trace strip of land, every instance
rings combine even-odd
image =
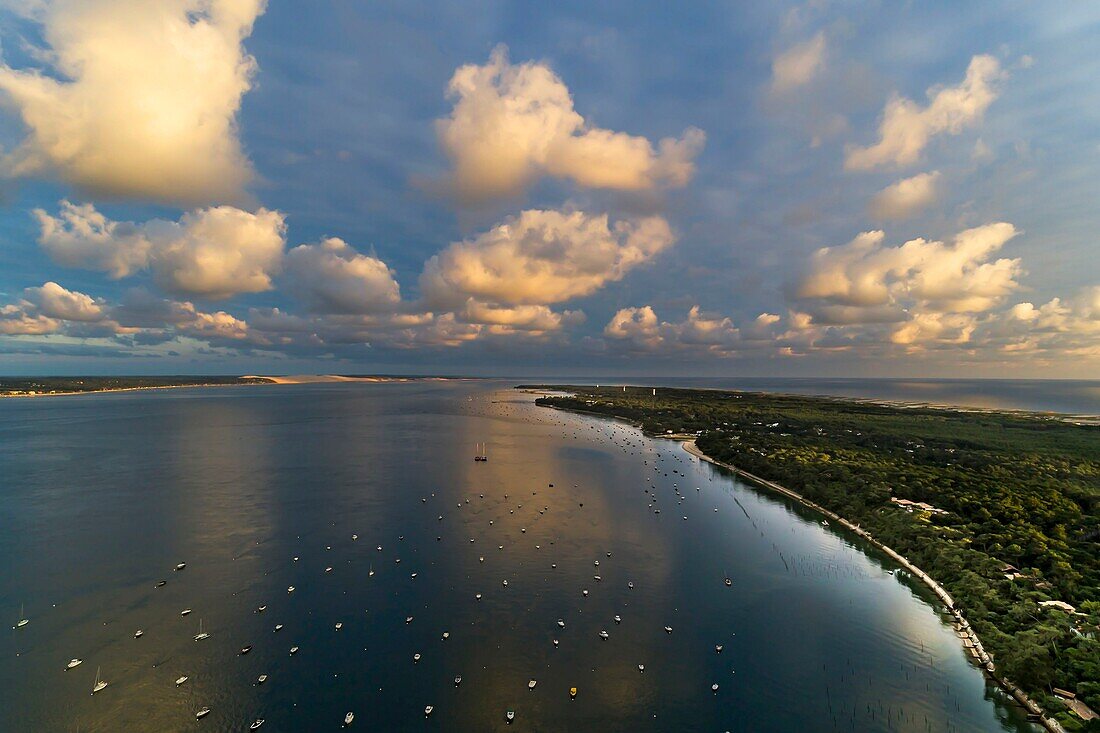
[[[801,396],[702,390],[553,387],[570,395],[539,397],[538,404],[630,420],[652,435],[693,441],[695,454],[727,467],[758,484],[811,507],[875,545],[933,590],[953,616],[963,644],[986,671],[1051,730],[1092,731],[1089,715],[1100,703],[1100,429],[1044,416],[907,407]]]
[[[299,384],[353,382],[370,383],[452,379],[448,377],[414,377],[379,375],[257,375],[235,376],[93,377],[0,377],[0,397],[35,397],[156,389],[239,386],[246,385]]]

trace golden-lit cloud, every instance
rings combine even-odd
[[[779,315],[762,313],[744,329],[738,328],[729,317],[706,313],[698,306],[692,307],[684,320],[676,322],[661,321],[652,306],[622,308],[614,314],[603,330],[604,337],[610,341],[627,345],[632,350],[652,352],[691,352],[725,356],[752,350],[773,349],[779,345],[779,325],[782,319]]]
[[[608,283],[620,280],[632,269],[648,261],[673,244],[676,238],[666,220],[657,216],[626,219],[610,222],[606,214],[593,215],[578,211],[527,210],[488,231],[466,240],[454,243],[427,262],[420,280],[422,293],[429,302],[460,305],[470,296],[481,302],[517,305],[533,305],[555,303],[592,294]]]
[[[170,292],[222,299],[234,294],[261,292],[272,288],[272,276],[280,271],[285,243],[285,222],[281,212],[260,209],[253,213],[229,206],[200,209],[184,214],[178,222],[156,219],[144,223],[116,222],[105,217],[90,204],[78,205],[63,200],[59,215],[55,217],[40,209],[33,211],[41,226],[40,245],[58,263],[64,266],[103,271],[115,279],[149,268],[159,286]]]
[[[871,200],[868,206],[868,213],[874,218],[882,220],[900,220],[909,218],[921,212],[938,200],[940,194],[938,186],[941,177],[939,171],[931,171],[900,180],[888,186],[876,194]]]
[[[50,64],[46,69],[16,69],[0,64],[0,95],[27,128],[23,143],[0,159],[0,169],[9,177],[57,177],[91,196],[140,198],[189,205],[241,200],[253,172],[237,138],[236,119],[242,96],[250,89],[257,65],[241,45],[265,7],[265,0],[49,0],[31,5],[30,16],[39,22],[46,46],[36,55]]]
[[[988,310],[1020,287],[1016,278],[1022,273],[1021,260],[1004,258],[991,260],[992,256],[1017,233],[1011,223],[999,222],[966,230],[956,235],[952,244],[915,238],[897,247],[884,246],[885,234],[881,231],[864,232],[845,246],[819,249],[813,256],[809,273],[796,285],[795,294],[798,299],[820,305],[837,305],[879,313],[885,308],[918,306],[925,310],[967,312]]]
[[[569,179],[584,187],[636,191],[685,186],[694,173],[694,159],[706,142],[703,131],[689,127],[681,138],[664,138],[655,147],[647,138],[595,127],[575,111],[568,86],[544,63],[532,62],[511,64],[505,47],[498,46],[484,65],[468,64],[456,70],[446,91],[455,104],[450,116],[437,122],[438,139],[454,167],[449,182],[452,192],[461,200],[473,202],[519,194],[540,175]]]
[[[887,102],[879,127],[879,142],[866,147],[851,147],[846,151],[845,168],[851,170],[867,170],[887,166],[908,166],[917,161],[932,137],[941,134],[957,134],[980,121],[985,111],[997,96],[997,82],[1005,76],[997,59],[988,55],[977,55],[971,59],[964,79],[958,86],[936,87],[929,90],[929,104],[922,108],[918,103],[896,94]]]
[[[305,303],[313,313],[367,313],[392,311],[401,303],[400,289],[392,270],[377,257],[360,254],[340,238],[328,238],[315,245],[301,245],[289,251],[285,263],[285,272],[289,291]]]

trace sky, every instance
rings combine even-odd
[[[1053,378],[1100,378],[1100,5],[1089,3],[866,2],[821,0],[798,3],[488,2],[447,3],[250,0],[0,0],[0,374],[379,373],[502,375],[867,376]]]

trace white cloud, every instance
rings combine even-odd
[[[501,306],[482,303],[470,297],[459,315],[462,322],[502,327],[512,330],[542,333],[560,330],[563,326],[584,322],[584,312],[576,311],[555,312],[545,305],[529,305]]]
[[[82,293],[68,290],[51,280],[38,287],[32,287],[24,289],[24,298],[35,306],[40,314],[49,318],[82,322],[94,322],[102,320],[105,316],[104,307],[92,297]]]
[[[824,64],[826,48],[826,40],[824,32],[819,32],[809,40],[791,47],[774,58],[772,65],[772,79],[771,88],[773,93],[779,94],[790,91],[807,84],[819,73]]]
[[[575,111],[569,89],[545,63],[510,64],[505,47],[495,49],[486,65],[465,65],[456,70],[448,86],[448,97],[456,100],[451,116],[437,121],[438,139],[454,166],[449,185],[458,198],[472,202],[518,194],[541,175],[568,178],[585,187],[633,191],[685,186],[694,173],[694,158],[702,148],[706,137],[700,129],[688,128],[681,139],[665,138],[655,147],[646,138],[594,127]]]
[[[387,265],[376,257],[360,254],[340,238],[328,238],[315,245],[302,245],[293,249],[287,254],[285,266],[289,291],[304,301],[311,311],[319,313],[367,313],[393,311],[401,302],[400,290],[393,273]]]
[[[38,4],[31,16],[40,22],[47,47],[38,56],[50,61],[49,73],[0,65],[0,93],[28,129],[23,143],[0,161],[0,170],[12,177],[57,177],[92,195],[147,198],[170,203],[196,204],[239,199],[253,172],[237,138],[236,117],[242,96],[248,91],[257,65],[241,46],[265,6],[265,0],[53,0]]]
[[[809,305],[801,310],[812,312],[813,306],[835,305],[867,310],[868,315],[878,314],[879,321],[884,310],[918,307],[924,310],[946,312],[972,312],[988,310],[1020,287],[1016,279],[1022,272],[1020,260],[1003,258],[990,261],[991,256],[1018,232],[1011,224],[1001,222],[978,227],[958,233],[952,245],[917,238],[897,247],[883,247],[884,233],[880,231],[862,233],[846,246],[820,249],[814,254],[809,273],[797,284],[795,296]]]
[[[429,302],[461,306],[469,296],[481,302],[512,305],[557,303],[593,293],[609,282],[621,280],[628,271],[649,260],[674,243],[675,238],[667,222],[661,217],[622,219],[611,224],[606,215],[591,215],[577,211],[529,210],[474,238],[454,243],[427,262],[420,280],[421,290]]]
[[[110,221],[89,204],[77,206],[63,200],[59,216],[55,217],[38,208],[34,212],[41,226],[40,244],[58,263],[66,266],[105,271],[116,279],[146,268],[151,269],[157,283],[169,292],[222,299],[237,293],[253,293],[272,289],[271,277],[280,270],[285,242],[285,222],[281,212],[259,209],[255,214],[228,206],[196,210],[183,215],[178,222],[155,219],[141,224]]]
[[[782,320],[778,315],[762,313],[742,332],[730,318],[706,313],[698,306],[692,307],[683,321],[675,322],[660,321],[652,306],[622,308],[615,313],[603,330],[604,338],[628,344],[632,350],[652,352],[670,352],[679,351],[726,356],[749,350],[773,349],[779,346],[779,324]]]
[[[876,194],[871,200],[868,207],[870,215],[874,218],[882,220],[900,220],[909,218],[919,213],[937,200],[940,194],[938,187],[941,175],[938,171],[927,172],[897,181]]]
[[[905,166],[916,162],[932,137],[941,133],[956,134],[980,121],[985,111],[997,96],[996,83],[1005,76],[997,59],[988,55],[978,55],[971,58],[964,81],[957,86],[929,89],[929,105],[923,108],[913,101],[895,94],[887,103],[879,128],[880,140],[869,147],[849,147],[845,159],[845,168],[851,170],[868,170],[884,166]]]

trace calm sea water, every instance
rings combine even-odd
[[[357,729],[380,731],[1022,731],[1031,729],[974,667],[926,594],[887,572],[893,566],[797,506],[755,490],[688,456],[677,444],[646,439],[629,426],[542,409],[504,383],[418,383],[196,389],[0,401],[0,667],[0,731],[239,731],[263,717],[265,731],[336,731],[351,710]],[[472,462],[475,442],[488,443],[488,463]],[[97,668],[109,687],[91,696]],[[22,603],[30,624],[13,630]],[[200,620],[211,638],[194,642]]]
[[[613,380],[607,377],[551,379],[551,383],[578,384],[623,384],[712,389],[724,389],[861,398],[989,409],[1049,412],[1077,415],[1100,416],[1100,380],[950,379],[850,378],[765,378],[743,377],[699,378],[649,377],[642,379]]]

